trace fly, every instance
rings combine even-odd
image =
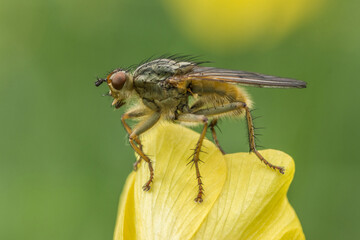
[[[192,159],[196,172],[198,189],[195,201],[201,203],[203,199],[204,190],[199,167],[199,156],[204,138],[208,128],[210,128],[215,144],[223,154],[225,154],[217,139],[215,129],[218,119],[228,116],[240,117],[245,116],[248,128],[250,152],[255,153],[258,158],[268,166],[282,174],[286,171],[283,167],[274,165],[267,161],[256,149],[253,121],[251,113],[252,102],[246,91],[237,85],[242,85],[273,88],[306,88],[306,82],[297,80],[243,71],[200,66],[201,63],[184,58],[173,56],[172,57],[155,59],[142,64],[134,70],[115,69],[103,79],[98,79],[94,84],[99,87],[105,81],[110,89],[109,93],[113,98],[112,105],[117,109],[126,104],[127,100],[134,99],[136,104],[123,115],[121,120],[129,136],[129,142],[136,153],[140,156],[133,166],[135,170],[143,159],[148,165],[150,175],[148,180],[143,187],[143,191],[148,191],[153,181],[154,171],[151,160],[144,152],[139,136],[151,128],[160,120],[165,120],[180,123],[194,123],[203,125],[203,129],[195,147]],[[132,128],[126,123],[127,119],[142,119],[139,124]]]

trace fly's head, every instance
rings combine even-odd
[[[133,87],[133,78],[131,74],[119,69],[117,69],[113,71],[105,78],[107,79],[98,79],[95,83],[96,86],[100,86],[103,82],[107,82],[107,84],[110,90],[109,93],[113,98],[114,99],[112,103],[112,105],[116,107],[114,108],[119,108],[125,104],[126,102],[125,100],[130,97]]]

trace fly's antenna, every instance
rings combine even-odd
[[[105,79],[97,78],[97,82],[96,80],[95,85],[97,87],[101,85],[102,83],[108,81]]]

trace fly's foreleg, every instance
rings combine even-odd
[[[250,151],[255,153],[258,158],[266,165],[273,169],[277,170],[282,174],[284,174],[285,169],[283,167],[274,165],[269,162],[256,150],[255,137],[253,121],[250,110],[247,106],[245,106],[247,123],[248,127],[249,139]]]
[[[129,119],[138,118],[144,116],[146,113],[147,112],[143,109],[134,109],[136,110],[132,110],[122,115],[121,120],[123,125],[129,136],[132,134],[132,130],[125,120]],[[142,159],[141,155],[134,164],[133,167],[135,171],[136,171]],[[142,145],[140,139],[135,139],[134,141],[136,142],[141,151],[142,151]]]
[[[129,137],[129,141],[132,147],[137,154],[148,163],[149,170],[150,174],[149,179],[144,185],[142,190],[147,191],[151,188],[150,186],[153,180],[154,176],[154,170],[152,166],[152,163],[150,159],[147,155],[145,155],[143,151],[140,147],[135,144],[137,138],[138,139],[139,139],[139,135],[143,133],[152,127],[160,118],[160,113],[156,112],[155,111],[149,118],[137,125],[137,126],[132,132]]]
[[[202,145],[204,140],[208,125],[208,119],[207,117],[203,115],[187,114],[183,114],[178,116],[176,120],[182,122],[202,122],[204,125],[202,132],[194,150],[192,161],[195,167],[198,186],[198,194],[194,201],[200,203],[203,201],[202,197],[204,194],[204,190],[199,167],[199,161],[200,161],[199,157],[201,150]]]

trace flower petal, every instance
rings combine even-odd
[[[135,174],[134,172],[129,175],[127,179],[121,195],[118,210],[117,220],[116,222],[114,236],[114,240],[129,239],[136,239],[135,229],[134,210],[134,190]]]
[[[300,223],[294,211],[287,200],[286,194],[293,177],[295,169],[293,160],[286,154],[282,152],[274,150],[266,150],[260,152],[267,160],[276,165],[284,166],[286,170],[284,176],[262,164],[254,154],[242,153],[231,154],[225,156],[228,167],[228,172],[223,191],[196,235],[193,239],[291,239],[305,239]]]
[[[148,180],[149,174],[148,166],[144,160],[136,174],[134,190],[135,194],[135,212],[136,234],[139,239],[190,239],[198,229],[217,199],[222,189],[225,182],[227,168],[224,158],[220,151],[209,140],[204,140],[204,144],[202,150],[207,152],[200,154],[200,159],[205,163],[200,165],[200,170],[205,190],[204,200],[201,204],[193,202],[197,192],[197,182],[195,172],[195,168],[188,163],[198,140],[199,134],[191,130],[178,125],[163,123],[146,133],[143,138],[144,152],[153,160],[155,173],[153,185],[149,192],[144,192],[142,189],[143,184]]]

